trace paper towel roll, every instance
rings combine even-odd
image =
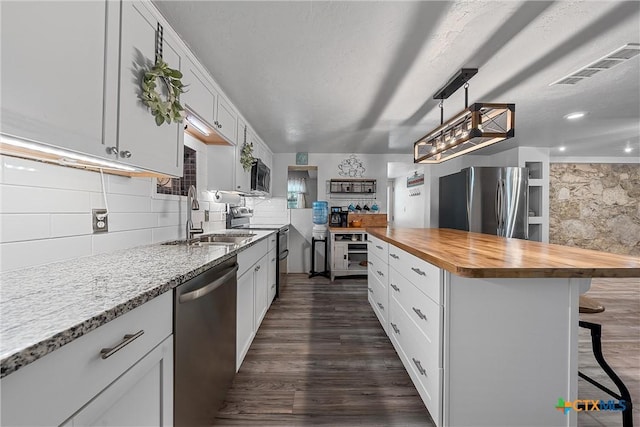
[[[214,201],[218,203],[237,204],[241,203],[241,196],[237,193],[218,191],[214,195]]]

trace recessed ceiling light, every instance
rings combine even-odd
[[[631,147],[627,147],[623,150],[627,153],[631,153],[632,152],[632,148]]]
[[[578,119],[584,117],[586,113],[582,112],[574,112],[567,115],[563,117],[568,120],[573,120]]]
[[[562,146],[558,147],[558,150],[562,152],[563,152],[567,149],[566,148],[565,146]]]

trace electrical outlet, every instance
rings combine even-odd
[[[210,220],[210,211],[208,210],[204,210],[204,220],[205,222],[209,222]]]
[[[92,218],[93,232],[96,233],[108,232],[108,215],[106,209],[92,209]]]

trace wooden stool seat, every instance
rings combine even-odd
[[[579,295],[579,313],[587,313],[591,314],[596,313],[600,313],[605,311],[605,307],[598,301],[592,298],[588,297],[584,295]]]

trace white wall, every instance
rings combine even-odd
[[[89,255],[93,255],[130,247],[184,238],[186,217],[186,197],[156,194],[155,178],[131,178],[104,174],[109,212],[109,232],[93,234],[91,224],[91,209],[104,207],[101,182],[99,173],[4,156],[0,157],[0,270],[5,271]],[[200,211],[192,212],[195,225],[204,220],[204,209],[211,209],[210,222],[203,224],[206,231],[224,228],[224,205],[212,202],[209,193],[200,194]],[[206,146],[185,134],[185,144],[197,151],[198,188],[206,189],[207,177],[207,165]]]

